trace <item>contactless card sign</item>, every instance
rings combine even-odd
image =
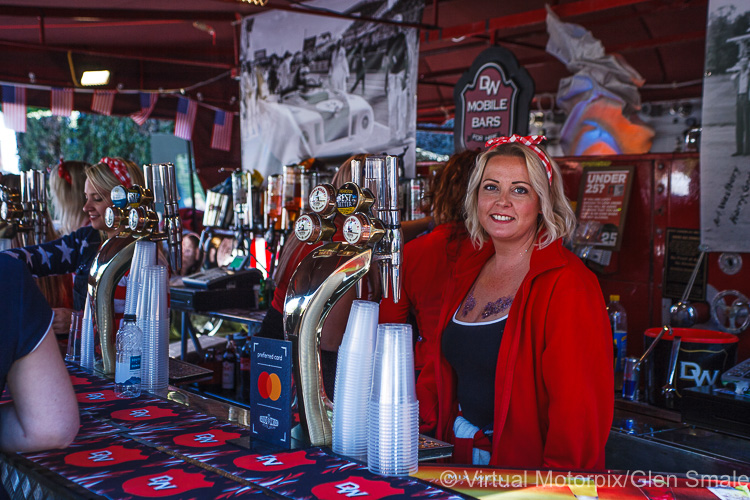
[[[456,106],[456,115],[454,135],[455,147],[457,151],[482,148],[488,139],[514,134],[527,135],[528,129],[530,104],[534,93],[534,83],[524,68],[520,67],[514,55],[509,51],[501,47],[491,47],[480,54],[469,69],[461,78],[454,89],[454,99]]]
[[[253,436],[267,442],[280,445],[287,449],[291,447],[291,342],[271,339],[252,337],[252,345],[250,399],[252,420],[251,429]]]

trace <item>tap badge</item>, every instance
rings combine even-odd
[[[336,202],[337,208],[340,214],[346,216],[350,215],[355,212],[359,205],[359,194],[357,189],[349,183],[347,183],[340,188],[336,197]]]
[[[302,215],[297,221],[295,225],[295,234],[300,241],[307,241],[312,235],[313,229],[313,225],[312,218],[308,215]]]

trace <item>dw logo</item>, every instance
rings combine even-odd
[[[214,434],[210,433],[206,433],[204,434],[196,434],[194,439],[196,442],[205,443],[218,442],[215,438]]]
[[[716,381],[719,374],[719,370],[715,370],[711,372],[707,370],[701,370],[701,366],[696,363],[692,362],[680,362],[680,379],[685,380],[691,380],[699,387],[705,384],[708,385],[713,385]]]
[[[178,487],[170,482],[174,479],[168,475],[164,475],[150,478],[149,477],[148,486],[156,490],[172,489]]]
[[[352,481],[348,482],[337,484],[335,486],[337,490],[338,494],[348,497],[366,496],[369,494],[366,492],[362,492],[358,484]]]
[[[497,95],[500,87],[501,83],[500,81],[493,81],[489,76],[483,75],[479,77],[479,89],[486,91],[488,95]]]
[[[108,450],[99,451],[93,452],[89,455],[89,460],[94,462],[113,461],[112,452]]]
[[[276,456],[272,455],[269,455],[265,456],[260,456],[256,457],[257,461],[262,463],[265,466],[272,466],[283,465],[283,462],[279,461]]]

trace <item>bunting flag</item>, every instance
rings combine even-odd
[[[233,119],[233,113],[216,110],[213,126],[211,144],[211,148],[229,151],[231,147],[231,142]]]
[[[51,108],[52,115],[57,116],[69,117],[71,115],[73,108],[73,102],[74,94],[72,89],[53,88],[51,91]]]
[[[25,88],[8,85],[2,85],[2,100],[3,104],[2,108],[5,126],[17,132],[26,133],[26,97]]]
[[[154,109],[158,96],[156,93],[140,93],[140,103],[141,109],[139,112],[131,114],[130,116],[140,127],[144,124]]]
[[[192,140],[192,134],[196,117],[197,107],[197,102],[187,98],[178,97],[177,111],[175,121],[175,126],[174,135],[188,141]]]
[[[106,116],[110,116],[112,111],[114,99],[116,91],[112,90],[95,90],[93,95],[91,107],[92,111]]]

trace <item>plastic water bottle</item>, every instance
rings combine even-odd
[[[123,323],[116,336],[115,394],[121,398],[134,398],[141,395],[141,377],[142,331],[136,324],[136,315],[124,315]]]
[[[620,295],[610,295],[610,301],[607,306],[608,315],[613,335],[614,349],[615,356],[614,369],[615,373],[621,373],[624,369],[624,361],[627,355],[627,315],[625,309],[619,301]]]

